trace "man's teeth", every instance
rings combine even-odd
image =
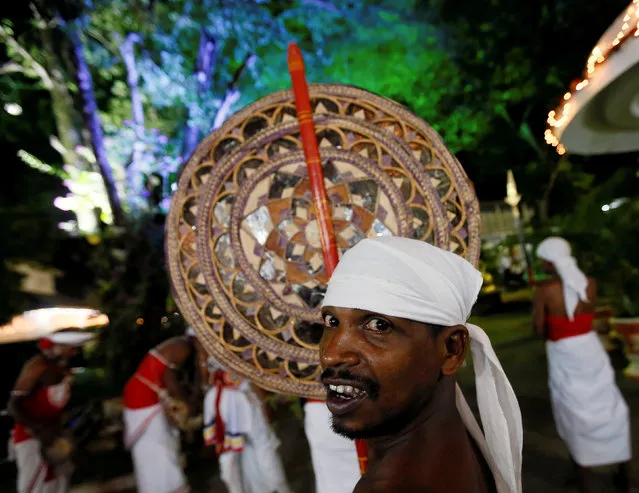
[[[355,397],[365,392],[350,385],[329,385],[329,389],[344,397]]]

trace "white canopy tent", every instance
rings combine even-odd
[[[546,142],[556,148],[559,155],[567,152],[584,155],[595,155],[639,151],[639,0],[634,0],[611,25],[595,46],[587,62],[584,79],[576,83],[564,96],[560,106],[549,113],[547,129],[545,133]]]

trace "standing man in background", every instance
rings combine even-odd
[[[537,334],[546,340],[550,391],[554,418],[558,433],[567,445],[578,473],[578,480],[581,493],[597,493],[589,469],[593,467],[614,464],[620,464],[614,479],[620,490],[628,493],[637,491],[630,482],[628,463],[632,457],[630,432],[629,409],[615,382],[615,375],[608,356],[592,326],[596,309],[597,285],[595,280],[586,276],[579,268],[567,241],[558,237],[550,237],[543,241],[537,249],[537,255],[543,262],[544,270],[554,277],[538,286],[534,300],[534,328]]]
[[[191,328],[184,336],[171,338],[149,352],[125,387],[123,396],[124,404],[125,444],[132,454],[138,493],[185,493],[190,491],[180,460],[180,429],[189,429],[198,425],[194,417],[201,401],[202,378],[205,374],[206,354]]]
[[[213,357],[209,357],[209,366],[211,387],[206,394],[204,402],[204,436],[206,445],[214,446],[219,460],[221,477],[230,493],[292,493],[285,476],[278,450],[280,443],[270,426],[263,411],[262,403],[253,390],[249,382],[234,374],[227,371]]]

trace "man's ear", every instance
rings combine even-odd
[[[455,375],[464,362],[467,348],[469,341],[469,334],[467,328],[462,325],[445,328],[439,335],[439,340],[443,350],[443,361],[441,369],[442,375]]]

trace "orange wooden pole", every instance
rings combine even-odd
[[[322,248],[327,276],[331,276],[339,260],[328,198],[324,183],[324,178],[312,113],[302,54],[296,44],[290,43],[288,50],[288,66],[291,77],[304,153],[313,197],[320,234]]]
[[[317,217],[326,272],[329,278],[334,271],[339,260],[334,231],[330,206],[324,182],[324,178],[312,114],[310,99],[302,54],[298,46],[294,43],[290,43],[288,49],[288,67],[291,78],[304,153]],[[364,440],[355,440],[361,475],[365,474],[367,470],[367,446]]]

